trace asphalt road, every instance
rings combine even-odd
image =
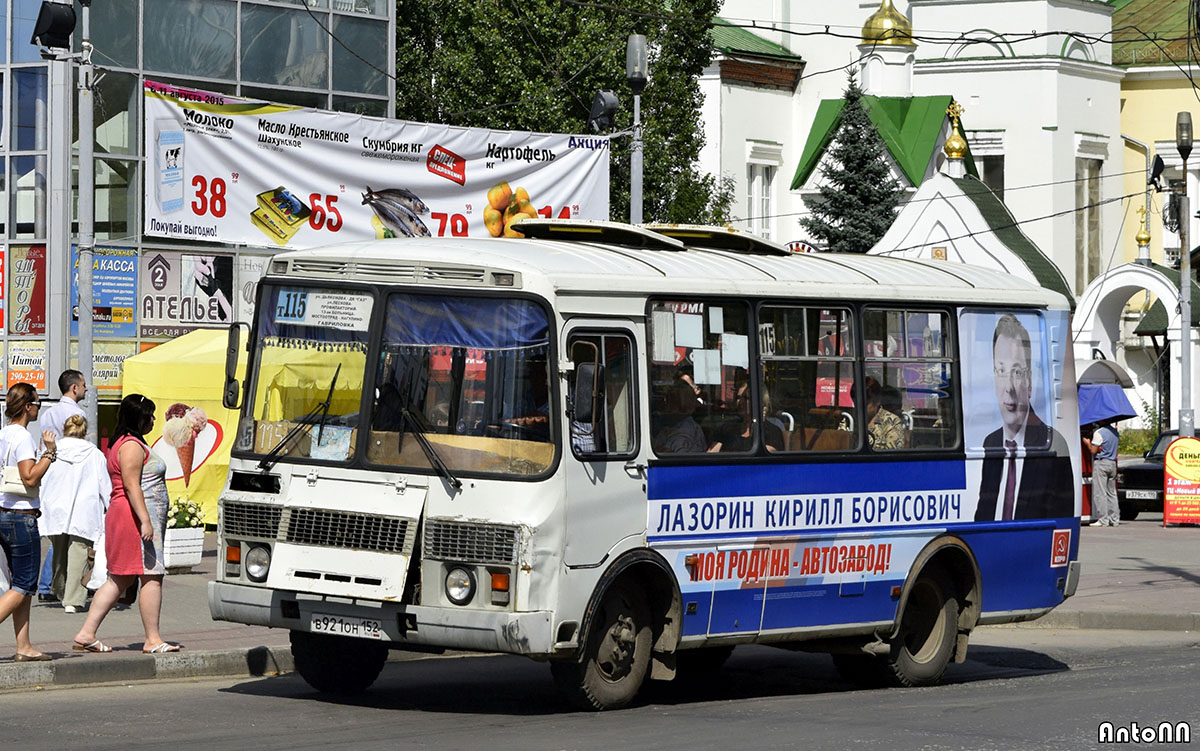
[[[1185,722],[1199,732],[1200,636],[1188,633],[1100,631],[1044,631],[997,628],[978,632],[966,664],[951,666],[944,686],[922,689],[856,690],[840,680],[827,657],[761,647],[742,647],[713,678],[689,684],[653,684],[636,706],[619,712],[596,714],[571,711],[558,698],[545,665],[514,657],[488,656],[389,663],[373,690],[354,700],[333,700],[317,695],[295,674],[262,679],[162,681],[0,694],[0,731],[5,747],[24,749],[118,749],[158,747],[268,751],[318,748],[545,749],[863,749],[1096,749],[1098,724]]]

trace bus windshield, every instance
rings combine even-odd
[[[375,397],[371,413],[367,458],[370,463],[409,468],[429,469],[432,456],[407,434],[421,432],[448,470],[516,475],[540,475],[552,466],[555,450],[549,374],[549,325],[545,309],[529,300],[394,293],[387,298],[382,347],[375,364]]]

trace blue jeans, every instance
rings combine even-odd
[[[37,591],[40,559],[40,540],[36,516],[29,514],[22,514],[0,509],[0,546],[10,568],[11,589],[27,596],[32,596]]]
[[[40,571],[38,583],[38,594],[52,594],[51,582],[53,573],[52,560],[53,548],[52,544],[48,543],[42,565]]]

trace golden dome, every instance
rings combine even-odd
[[[878,10],[868,18],[862,29],[862,44],[880,46],[884,45],[915,46],[912,36],[912,26],[907,17],[895,9],[892,0],[883,0]]]
[[[1151,240],[1151,236],[1147,228],[1147,222],[1146,218],[1147,210],[1142,207],[1137,210],[1141,215],[1140,231],[1135,235],[1135,240],[1138,246],[1148,246]]]
[[[949,159],[956,160],[964,159],[967,151],[967,144],[959,129],[959,118],[964,110],[957,102],[952,101],[951,105],[947,109],[947,115],[951,118],[952,132],[945,142],[943,148],[944,152]]]

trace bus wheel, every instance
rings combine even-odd
[[[556,683],[574,704],[582,708],[601,710],[620,708],[632,701],[640,689],[648,671],[651,646],[651,634],[649,608],[641,591],[622,584],[616,584],[606,592],[594,616],[581,660],[551,662],[551,670]]]
[[[345,695],[357,694],[367,689],[377,678],[387,658],[388,650],[386,646],[378,642],[354,638],[297,631],[290,631],[291,648],[296,670],[310,686],[321,692]]]
[[[896,682],[903,686],[923,686],[937,684],[952,657],[956,641],[958,609],[948,579],[939,569],[923,571],[912,587],[902,615],[899,632],[892,644],[890,653],[885,659]]]

